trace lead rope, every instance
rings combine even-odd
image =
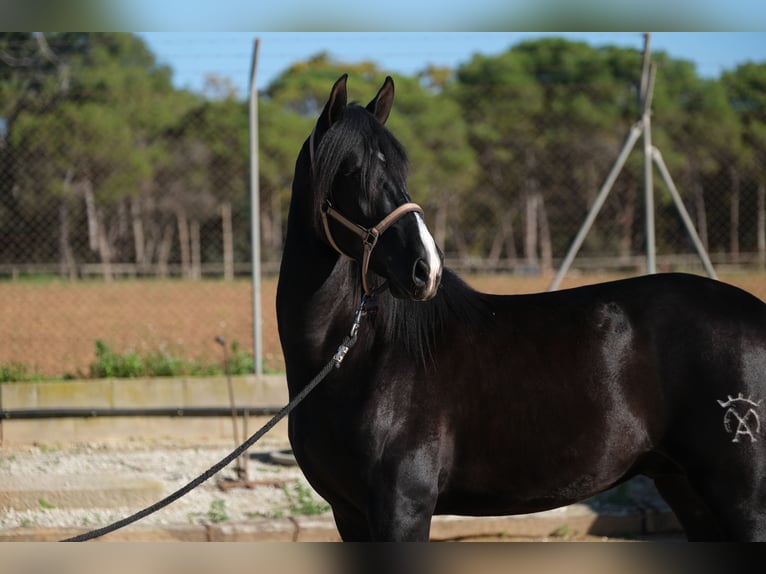
[[[353,325],[350,331],[336,351],[332,358],[314,378],[284,407],[266,424],[232,452],[217,463],[187,484],[163,499],[127,517],[106,526],[75,536],[60,541],[62,542],[82,542],[100,537],[124,527],[145,517],[167,506],[183,496],[210,478],[240,456],[259,440],[281,420],[291,412],[332,370],[340,367],[348,352],[355,344],[368,299],[367,293],[362,298],[361,302],[355,313]]]

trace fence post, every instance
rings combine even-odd
[[[253,324],[253,346],[255,375],[263,375],[261,319],[261,283],[260,246],[260,220],[258,144],[258,97],[256,85],[256,72],[260,38],[255,38],[250,77],[249,111],[250,127],[251,196],[251,226],[252,248],[252,302]]]

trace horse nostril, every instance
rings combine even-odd
[[[430,277],[430,269],[428,263],[422,258],[416,261],[413,267],[412,274],[413,283],[417,288],[421,288],[427,285]]]

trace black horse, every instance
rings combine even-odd
[[[403,148],[384,126],[392,105],[395,85],[389,77],[367,107],[347,103],[345,74],[335,83],[315,128],[298,155],[277,297],[278,322],[291,397],[298,393],[329,359],[350,328],[364,289],[375,303],[362,322],[357,344],[344,361],[289,417],[289,434],[295,457],[312,486],[330,503],[343,540],[427,540],[433,514],[493,515],[527,513],[567,505],[610,488],[640,473],[652,477],[691,539],[765,540],[766,532],[766,438],[761,419],[766,412],[766,304],[734,286],[692,275],[660,274],[543,294],[502,296],[475,292],[442,265],[442,257],[406,189],[407,160]]]

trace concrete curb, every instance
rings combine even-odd
[[[0,407],[9,411],[22,410],[77,408],[81,409],[160,408],[187,409],[197,407],[229,407],[228,386],[226,377],[158,378],[151,379],[110,379],[0,383]],[[208,439],[213,438],[227,439],[231,437],[231,422],[229,416],[205,418],[191,416],[173,417],[93,417],[89,416],[25,420],[0,418],[0,446],[66,441],[71,442],[84,442],[94,440],[120,440],[146,438]],[[237,406],[260,407],[281,407],[289,401],[285,375],[233,376],[232,384]],[[247,428],[257,429],[272,417],[250,416]]]
[[[41,504],[47,504],[56,508],[94,508],[141,507],[149,505],[163,496],[163,485],[160,481],[140,476],[115,476],[103,475],[98,477],[97,486],[93,486],[93,476],[57,476],[41,474],[33,477],[5,477],[0,487],[0,509],[31,510],[39,509]]]
[[[431,541],[454,541],[483,538],[501,538],[511,540],[515,538],[564,540],[584,535],[612,537],[646,537],[682,532],[679,524],[672,512],[647,510],[599,513],[582,503],[562,508],[533,514],[501,517],[434,516],[431,531]],[[99,541],[143,542],[340,542],[333,518],[326,515],[315,517],[298,517],[242,522],[229,522],[205,525],[184,525],[161,527],[130,526],[102,537]],[[19,542],[26,541],[47,542],[56,541],[83,533],[84,529],[66,528],[18,528],[0,531],[0,542]]]

